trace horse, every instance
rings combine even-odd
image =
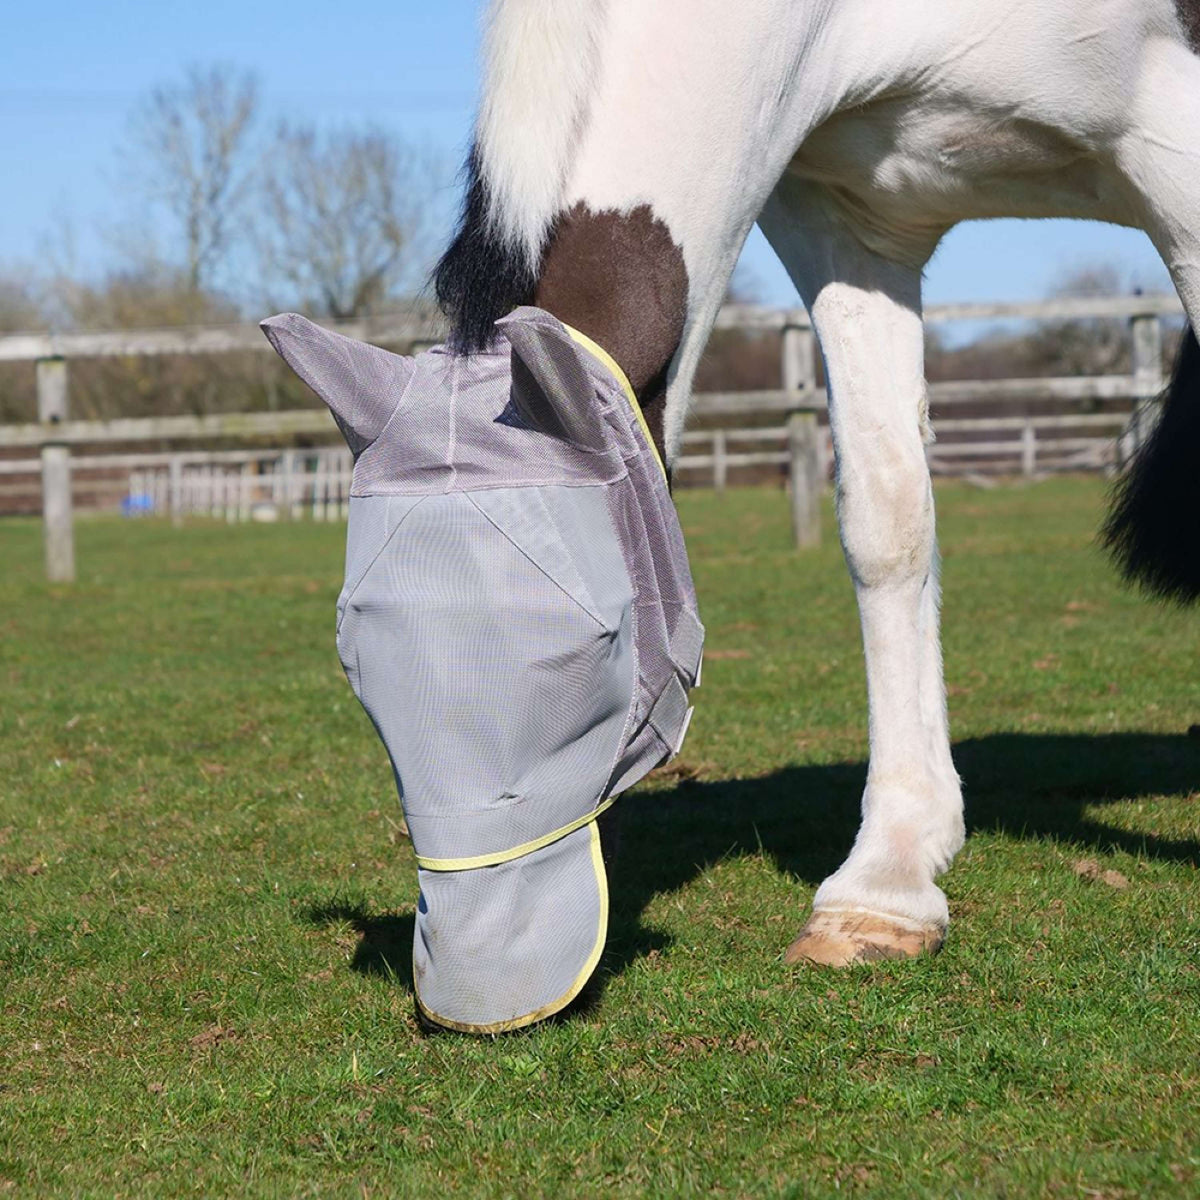
[[[522,304],[542,308],[603,346],[628,376],[665,461],[678,455],[693,376],[745,238],[757,220],[811,314],[828,378],[840,537],[860,612],[868,691],[869,762],[859,831],[844,863],[821,883],[787,961],[837,965],[935,952],[946,936],[949,907],[938,883],[965,839],[962,793],[951,755],[939,634],[939,575],[932,490],[924,449],[930,434],[923,361],[922,270],[945,233],[960,220],[999,217],[1090,217],[1147,231],[1171,274],[1190,322],[1156,430],[1119,486],[1102,534],[1125,575],[1161,596],[1187,602],[1200,592],[1200,351],[1193,330],[1200,319],[1200,0],[956,0],[744,0],[492,0],[486,21],[482,88],[459,225],[433,276],[456,352],[473,355],[493,341],[495,321]]]

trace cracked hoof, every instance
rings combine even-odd
[[[935,953],[942,947],[945,931],[940,927],[918,925],[896,918],[870,913],[846,911],[816,911],[811,916],[798,937],[787,950],[785,961],[790,964],[803,963],[839,967],[891,958],[910,958]]]

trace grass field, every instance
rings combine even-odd
[[[856,613],[831,526],[819,552],[789,550],[786,503],[775,491],[680,496],[709,640],[696,718],[682,759],[627,797],[609,952],[582,1010],[550,1026],[489,1042],[419,1033],[408,980],[415,873],[382,751],[340,672],[331,638],[343,527],[79,522],[77,586],[42,584],[37,523],[0,524],[0,1195],[592,1196],[597,1195],[1196,1196],[1200,1184],[1200,742],[1185,731],[1200,718],[1200,615],[1157,609],[1119,587],[1093,545],[1101,485],[1068,479],[1020,489],[940,489],[950,707],[972,836],[945,881],[954,925],[938,958],[835,973],[784,967],[781,953],[802,922],[813,889],[849,847],[865,768],[865,702]]]

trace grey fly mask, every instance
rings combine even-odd
[[[355,456],[344,583],[337,607],[337,647],[347,676],[388,750],[418,860],[420,892],[413,943],[417,1001],[428,1020],[450,1028],[481,1033],[516,1029],[562,1009],[576,996],[599,962],[607,933],[607,884],[595,819],[622,792],[679,749],[690,715],[687,690],[698,682],[703,635],[683,540],[662,467],[628,383],[605,352],[540,309],[522,308],[500,322],[490,351],[467,358],[438,346],[411,359],[335,334],[293,313],[270,318],[262,326],[275,349],[329,406]]]

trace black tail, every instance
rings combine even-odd
[[[465,166],[466,188],[461,220],[456,236],[436,266],[433,278],[438,303],[451,323],[450,345],[458,352],[469,354],[483,349],[494,338],[493,322],[519,306],[532,303],[536,282],[534,272],[519,249],[508,244],[496,234],[488,217],[487,185],[480,172],[477,152],[473,149]]]
[[[1114,487],[1109,513],[1100,538],[1113,555],[1124,577],[1162,598],[1185,604],[1200,599],[1200,347],[1193,329],[1185,333],[1171,383],[1162,397],[1161,418],[1147,442],[1140,448],[1130,468]]]

